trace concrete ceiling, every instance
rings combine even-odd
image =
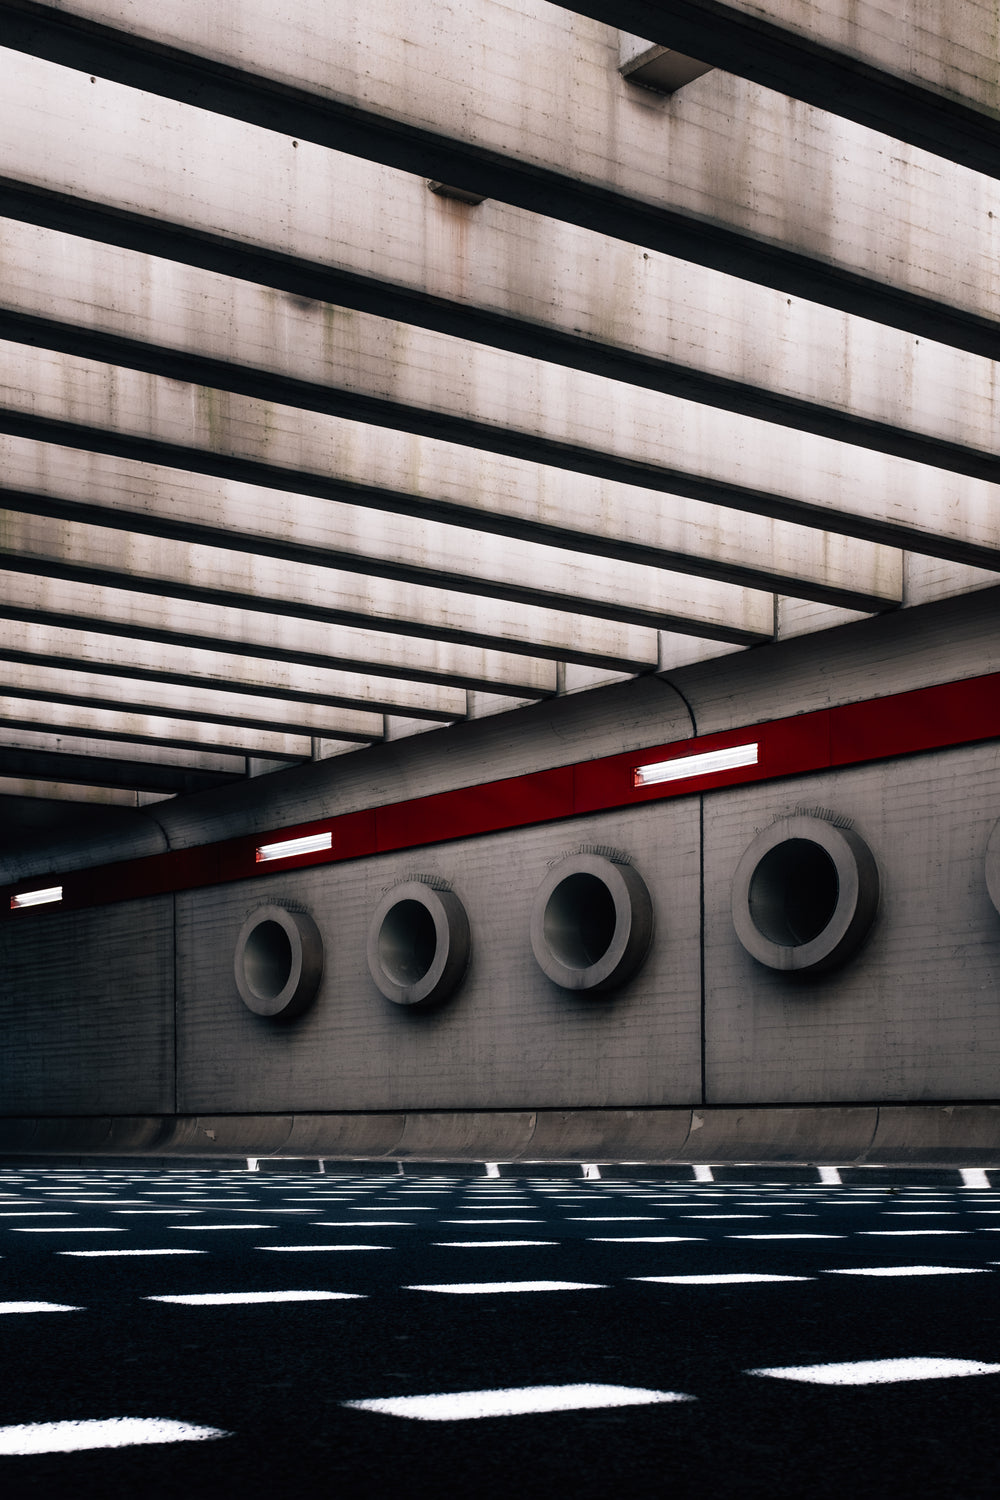
[[[978,38],[979,0],[945,6],[899,74],[879,7],[853,4],[854,32],[831,0],[810,32],[795,1],[636,0],[574,6],[470,0],[458,14],[383,0],[362,9],[304,0],[290,29],[267,0],[226,8],[119,0],[1,1],[0,266],[0,800],[9,834],[182,794],[637,673],[647,673],[994,582],[1000,567],[996,387],[1000,130]],[[645,37],[715,64],[669,97],[621,75]]]

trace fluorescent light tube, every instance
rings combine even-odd
[[[10,899],[10,909],[17,909],[62,901],[63,891],[62,885],[53,887],[15,894]]]
[[[750,743],[707,752],[684,756],[636,767],[634,774],[634,785],[638,787],[691,778],[757,764],[759,747],[758,743]]]
[[[332,848],[332,832],[328,832],[295,838],[261,846],[256,849],[256,862],[263,862],[303,855]]]

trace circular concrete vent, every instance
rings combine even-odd
[[[535,959],[548,978],[561,987],[573,990],[606,991],[621,986],[636,973],[648,953],[653,931],[652,903],[646,885],[633,867],[594,853],[571,855],[555,866],[534,897],[529,934]]]
[[[259,908],[244,923],[237,940],[234,956],[234,978],[241,997],[249,1009],[258,1015],[272,1019],[290,1019],[302,1013],[314,998],[323,971],[323,944],[318,928],[307,914],[272,905]]]
[[[383,995],[397,1005],[426,1006],[445,1000],[458,988],[467,968],[471,950],[469,923],[463,904],[451,890],[438,887],[418,878],[394,886],[380,901],[369,927],[367,950],[369,973]]]
[[[987,844],[986,859],[986,882],[989,895],[995,908],[1000,912],[1000,821],[998,821],[991,833]]]
[[[811,814],[798,814],[778,821],[758,836],[743,854],[734,877],[732,895],[733,920],[739,940],[752,957],[770,968],[801,973],[828,971],[847,961],[860,948],[875,918],[879,900],[879,877],[874,857],[865,842],[852,830]]]

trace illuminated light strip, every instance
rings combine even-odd
[[[294,857],[322,851],[332,848],[332,832],[327,832],[290,839],[260,846],[256,849],[255,858],[257,863]]]
[[[777,1368],[759,1368],[745,1372],[752,1375],[788,1380],[831,1385],[861,1385],[959,1377],[1000,1373],[1000,1365],[953,1358],[912,1356],[902,1358]]]
[[[553,1412],[692,1401],[697,1398],[682,1393],[602,1384],[574,1384],[472,1391],[443,1394],[349,1401],[341,1403],[345,1407],[399,1417],[427,1421],[452,1421]]]
[[[18,1456],[46,1454],[214,1439],[229,1436],[224,1430],[172,1420],[155,1418],[113,1418],[60,1421],[0,1427],[0,1456]]]
[[[165,1303],[196,1306],[209,1305],[249,1305],[265,1303],[355,1299],[363,1298],[365,1294],[336,1291],[303,1291],[288,1290],[280,1291],[186,1294],[149,1296],[144,1299]]]
[[[648,786],[705,775],[757,764],[759,757],[759,744],[754,742],[717,750],[673,758],[636,767],[634,773],[634,786],[639,787]]]
[[[63,887],[61,885],[13,895],[10,899],[10,909],[13,910],[61,901],[63,897]]]

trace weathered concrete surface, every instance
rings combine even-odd
[[[363,669],[373,677],[398,674],[426,682],[458,685],[489,695],[499,693],[526,698],[545,697],[557,691],[557,662],[531,656],[378,630],[374,621],[366,628],[265,613],[249,601],[247,607],[145,593],[134,587],[118,587],[0,569],[0,619],[25,621],[70,629],[86,629],[137,641],[148,640],[307,666],[324,670]]]
[[[994,361],[707,268],[493,202],[461,220],[429,205],[422,182],[400,173],[393,182],[388,234],[380,234],[374,263],[366,219],[371,198],[384,196],[383,169],[341,155],[336,205],[344,223],[332,251],[368,288],[377,313],[354,306],[364,300],[354,283],[331,277],[326,301],[300,295],[265,284],[10,219],[0,224],[0,253],[5,268],[0,300],[9,334],[102,358],[115,351],[123,363],[189,356],[226,363],[288,380],[356,383],[359,367],[388,390],[414,339],[424,362],[441,354],[435,371],[469,357],[448,329],[477,344],[492,345],[702,401],[986,476],[997,464],[990,448],[996,413]],[[410,300],[400,308],[402,282],[411,287]],[[358,202],[349,215],[344,206],[352,191]],[[418,336],[407,324],[437,331]]]
[[[102,522],[110,509],[134,530],[233,545],[305,562],[318,560],[401,578],[446,583],[467,592],[517,593],[517,568],[525,568],[524,593],[533,582],[544,598],[568,604],[572,598],[607,605],[611,577],[640,608],[650,580],[672,568],[769,589],[774,586],[869,609],[900,600],[901,562],[895,551],[850,538],[677,496],[452,445],[401,449],[394,473],[377,429],[358,430],[359,451],[341,453],[336,475],[300,476],[304,491],[279,469],[265,467],[250,484],[220,475],[211,453],[202,454],[202,474],[195,455],[174,453],[178,467],[9,434],[0,435],[4,488],[14,507]],[[615,559],[628,560],[656,574],[609,566]],[[504,577],[498,564],[509,558],[513,576]],[[469,528],[487,533],[470,545]],[[547,591],[538,576],[552,573]],[[667,580],[692,591],[691,582]]]
[[[153,764],[161,767],[200,772],[236,775],[244,775],[245,757],[241,755],[168,747],[155,747],[129,744],[127,751],[116,741],[10,728],[0,725],[0,755],[9,750],[43,750],[97,759],[106,758],[121,758],[125,753],[130,762]]]
[[[326,145],[346,142],[360,155],[382,155],[418,174],[455,181],[463,163],[466,185],[520,201],[544,214],[556,197],[551,179],[534,180],[532,170],[697,216],[707,230],[684,246],[688,260],[713,254],[711,228],[731,227],[767,246],[799,249],[808,257],[977,312],[996,305],[999,284],[989,211],[997,206],[996,183],[919,150],[738,77],[739,59],[730,60],[670,101],[630,86],[618,74],[618,23],[649,33],[616,4],[613,25],[602,25],[538,0],[478,0],[457,12],[413,11],[400,0],[385,0],[364,15],[311,0],[299,6],[294,29],[277,22],[267,0],[254,0],[220,22],[213,12],[99,1],[60,7],[281,84],[300,98],[329,101],[334,109],[285,108],[273,98],[257,113],[283,132],[281,174],[302,174],[297,191],[312,194],[317,226],[337,222],[307,161],[309,135],[320,132]],[[14,87],[23,79],[26,107],[65,112],[75,134],[87,112],[107,100],[111,140],[128,92],[106,79],[118,63],[98,50],[83,76],[17,58]],[[20,142],[12,171],[106,202],[111,188],[92,167],[97,137],[82,141],[69,175],[58,164],[68,141],[57,125],[60,154],[47,153],[43,128],[31,121],[28,157]],[[245,144],[247,129],[216,116],[206,120],[212,143],[206,159],[246,173],[247,188],[234,191],[223,208],[251,219],[265,178]],[[345,120],[335,107],[342,103],[411,127],[389,138]],[[141,80],[156,91],[190,87],[153,56]],[[183,106],[152,99],[142,108],[147,121],[183,119]],[[497,179],[496,156],[524,163],[526,171]],[[219,195],[204,192],[209,224],[220,225]],[[199,184],[198,152],[186,160],[186,190]],[[452,143],[462,148],[449,163],[431,153]],[[583,202],[576,212],[592,224],[600,210]],[[155,212],[181,219],[167,199]],[[87,106],[88,72],[100,76]],[[209,80],[201,73],[201,98],[211,100]],[[373,196],[370,213],[381,209],[385,194]],[[135,169],[122,157],[121,181]]]
[[[1000,108],[1000,56],[995,6],[988,0],[895,0],[890,6],[870,0],[792,0],[728,0],[724,7],[698,0],[635,0],[625,8],[644,11],[651,21],[656,17],[667,36],[679,23],[693,25],[700,12],[705,30],[725,28],[728,19],[756,18],[813,43],[840,50],[868,66],[877,65],[897,76],[978,105],[994,119]],[[566,5],[570,10],[597,11],[602,6]]]
[[[173,1080],[173,919],[171,898],[137,901],[98,912],[83,929],[70,915],[52,914],[38,940],[24,944],[7,923],[0,937],[0,1020],[5,1041],[0,1053],[0,1108],[5,1114],[50,1114],[171,1113],[175,1107]],[[142,954],[141,974],[136,972],[135,959]]]
[[[123,639],[95,632],[75,631],[62,626],[8,620],[3,629],[3,658],[27,667],[63,668],[76,673],[91,671],[122,677],[122,694],[131,695],[135,680],[224,689],[223,702],[232,702],[231,693],[273,697],[289,704],[286,711],[274,706],[283,723],[295,724],[296,704],[302,703],[404,714],[446,722],[465,717],[467,706],[465,689],[409,682],[401,679],[281,663],[192,647]]]
[[[984,871],[986,842],[1000,798],[1000,761],[994,744],[984,744],[711,796],[705,800],[705,1030],[706,1098],[709,1103],[875,1102],[995,1098],[1000,1050],[1000,1013],[995,999],[1000,957],[1000,922],[987,894]],[[807,982],[760,966],[741,948],[732,926],[730,891],[735,865],[758,831],[798,808],[824,808],[851,819],[877,860],[881,889],[879,910],[867,942],[854,960],[836,972]]]
[[[221,723],[208,712],[204,718],[171,717],[154,709],[147,712],[121,705],[121,682],[112,678],[104,706],[64,701],[65,697],[35,697],[7,692],[0,696],[0,720],[7,725],[41,730],[46,727],[59,734],[84,734],[142,744],[216,749],[283,760],[310,759],[312,742],[309,734],[291,734],[279,728],[261,729],[238,723]],[[35,672],[31,673],[31,682],[41,691]],[[64,678],[60,673],[56,691]]]
[[[99,584],[289,616],[296,620],[365,625],[377,620],[418,635],[445,635],[463,642],[511,647],[633,671],[658,665],[657,629],[501,599],[486,600],[442,588],[369,577],[345,570],[91,525],[77,521],[5,511],[0,512],[0,558],[8,568]],[[729,630],[716,626],[723,636],[745,641],[754,633],[733,625]],[[394,665],[382,650],[377,654],[383,667]],[[664,623],[673,621],[665,600]]]
[[[474,423],[456,425],[444,439],[426,435],[416,409],[394,405],[381,419],[394,429],[126,369],[74,356],[3,342],[0,346],[0,406],[5,426],[65,441],[60,422],[81,428],[82,445],[212,471],[220,459],[246,465],[259,482],[311,490],[335,460],[341,494],[352,482],[396,495],[407,492],[400,476],[418,471],[439,520],[452,513],[466,524],[492,514],[491,529],[504,527],[493,503],[480,503],[464,489],[449,503],[447,472],[456,447],[473,441],[482,449],[712,504],[717,508],[771,516],[989,567],[1000,553],[994,520],[997,485],[803,432],[781,431],[756,419],[550,367],[536,366],[538,386],[518,412],[490,412],[491,392],[513,387],[519,407],[523,381],[485,370]],[[542,521],[556,532],[582,529],[549,503]],[[501,351],[485,351],[488,360],[515,360]],[[337,495],[338,481],[327,481],[325,491]],[[455,391],[458,408],[470,398]]]
[[[701,1109],[425,1112],[248,1116],[122,1116],[0,1117],[0,1154],[17,1159],[109,1158],[230,1162],[289,1170],[379,1161],[402,1172],[421,1163],[500,1164],[530,1174],[533,1166],[595,1162],[611,1177],[616,1166],[764,1163],[772,1166],[813,1165],[888,1167],[996,1166],[1000,1160],[1000,1107],[987,1105]],[[404,1136],[418,1147],[403,1152]]]
[[[320,497],[266,488],[102,454],[90,454],[85,467],[74,451],[8,437],[11,460],[2,488],[12,511],[22,510],[278,558],[301,567],[336,567],[360,574],[556,609],[655,624],[664,619],[666,597],[674,614],[711,627],[744,618],[758,636],[771,634],[772,598],[758,589],[737,588],[722,579],[695,580],[683,573],[489,533],[472,535],[462,527]],[[768,587],[775,579],[775,564],[761,555],[773,539],[779,552],[794,553],[799,546],[823,583],[821,539],[810,533],[766,521],[758,523],[754,551],[738,570]],[[861,542],[841,546],[846,563],[854,553],[859,568],[889,574],[895,560]],[[696,530],[682,559],[695,572],[702,571]],[[725,575],[724,559],[708,570]]]
[[[332,708],[361,708],[381,712],[398,712],[445,722],[466,716],[466,696],[464,688],[408,682],[387,675],[375,679],[361,673],[302,666],[186,646],[121,639],[92,631],[71,631],[62,626],[8,620],[3,630],[4,658],[28,666],[65,667],[72,672],[112,673],[123,678],[123,693],[130,694],[130,681],[167,682],[195,687],[208,685],[254,696],[274,697],[288,703],[289,720],[294,724],[295,703],[314,703]]]
[[[135,784],[128,785],[133,778],[126,774],[117,779],[114,786],[97,785],[90,781],[79,781],[50,776],[47,779],[42,769],[29,776],[0,775],[0,795],[7,800],[6,807],[25,799],[60,804],[89,804],[96,807],[135,808],[155,803],[174,794],[169,791],[154,793],[140,787],[141,777],[135,778]]]
[[[629,815],[615,814],[364,861],[257,879],[241,886],[177,895],[179,1108],[186,1112],[241,1113],[262,1110],[532,1109],[543,1101],[550,1106],[658,1104],[696,1102],[700,1087],[700,988],[698,980],[698,809],[691,802],[658,808],[644,836]],[[655,897],[657,936],[639,982],[603,999],[562,992],[545,979],[534,961],[527,936],[531,901],[552,857],[592,841],[628,849]],[[448,878],[468,911],[474,951],[466,980],[451,1001],[419,1016],[385,1001],[368,975],[365,942],[370,915],[387,886],[418,872]],[[328,947],[315,1005],[292,1027],[276,1030],[233,999],[232,950],[242,922],[258,905],[289,899],[304,906],[321,925]]]
[[[81,668],[55,667],[40,662],[0,661],[0,695],[39,699],[44,707],[58,702],[88,704],[115,710],[124,705],[137,712],[161,713],[192,721],[275,730],[365,742],[382,738],[383,731],[382,715],[357,709],[338,707],[197,685],[158,682],[154,687],[140,678],[126,679],[97,671],[98,664]]]

